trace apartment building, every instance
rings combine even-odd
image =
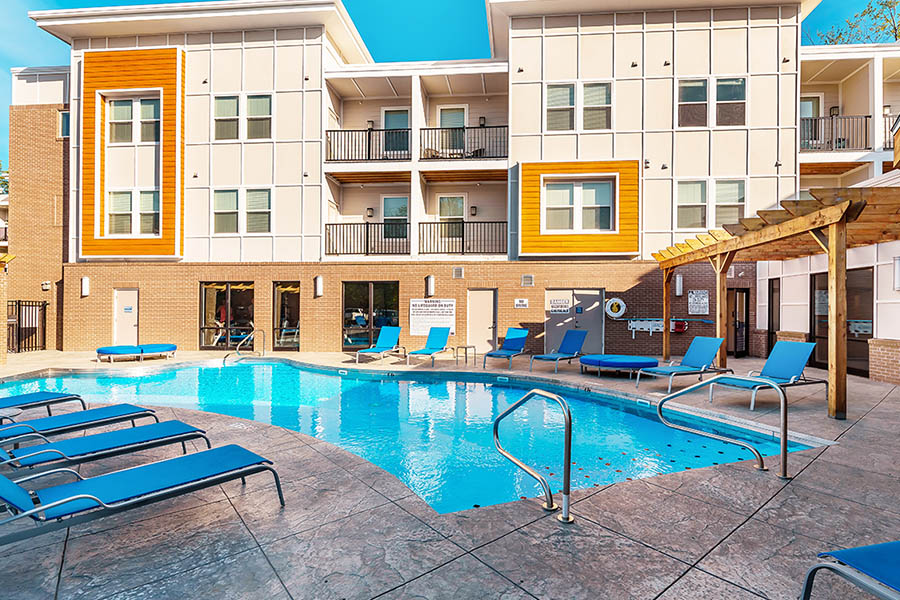
[[[315,351],[351,350],[369,345],[383,325],[400,324],[405,346],[420,346],[429,324],[446,323],[453,328],[452,344],[494,347],[508,325],[531,328],[533,349],[552,349],[567,328],[587,328],[589,351],[658,352],[660,337],[629,330],[629,319],[657,319],[661,276],[650,252],[801,193],[800,21],[813,4],[756,5],[746,2],[657,2],[640,11],[629,1],[595,6],[579,0],[487,0],[491,59],[376,64],[339,0],[228,0],[219,2],[32,12],[37,25],[71,45],[71,64],[63,68],[14,70],[11,116],[11,177],[15,222],[30,218],[41,235],[11,242],[11,297],[49,300],[57,348],[83,350],[103,345],[171,341],[183,348],[233,348],[256,330],[256,348]],[[738,265],[729,281],[731,302],[747,299],[748,310],[738,312],[729,346],[746,353],[758,303],[755,265]],[[711,289],[712,275],[700,269],[684,271],[687,288]],[[622,298],[628,309],[620,319],[604,315],[604,300]],[[691,333],[712,332],[712,326],[697,319]],[[675,352],[688,341],[675,335]],[[687,301],[674,315],[688,316]]]

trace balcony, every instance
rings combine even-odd
[[[421,139],[421,153],[420,158],[424,160],[501,159],[508,158],[508,125],[496,126],[441,128],[424,128],[420,131]]]
[[[364,129],[360,130],[326,130],[326,162],[400,161],[407,161],[411,159],[410,143],[411,137],[411,129]]]
[[[867,115],[853,116],[806,117],[800,119],[800,150],[806,152],[819,151],[823,152],[840,151],[866,150],[871,149],[870,130],[871,116]]]
[[[900,115],[884,115],[884,150],[892,150],[894,147],[894,142],[891,130],[894,123]]]
[[[409,223],[391,222],[386,223],[373,222],[326,224],[326,242],[325,255],[408,255],[410,251],[409,232]]]
[[[449,222],[448,221],[419,223],[420,254],[505,254],[507,250],[507,221],[497,221]]]

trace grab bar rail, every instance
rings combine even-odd
[[[548,511],[556,511],[559,507],[554,503],[552,492],[546,479],[535,470],[514,456],[502,447],[499,438],[499,425],[502,420],[533,398],[538,397],[558,403],[563,412],[565,425],[563,486],[562,493],[562,513],[556,517],[561,522],[570,524],[574,520],[569,511],[570,505],[571,438],[572,422],[570,409],[566,401],[560,396],[538,389],[532,389],[524,396],[508,408],[495,419],[493,430],[494,443],[498,451],[502,455],[539,482],[543,490],[545,498],[543,508]]]
[[[780,402],[780,454],[781,464],[778,476],[783,479],[790,479],[787,474],[787,453],[788,431],[787,400],[785,392],[777,383],[757,377],[721,374],[713,377],[667,395],[659,401],[656,408],[658,417],[663,424],[669,427],[740,446],[745,448],[752,452],[757,462],[756,469],[763,471],[769,470],[765,467],[764,459],[758,450],[750,444],[740,440],[697,429],[674,423],[665,418],[662,411],[663,405],[671,400],[705,387],[711,386],[723,379],[738,380],[749,382],[774,389],[778,394]]]
[[[255,328],[245,337],[240,341],[233,352],[227,353],[223,359],[223,367],[228,357],[235,355],[239,357],[242,356],[240,350],[247,342],[254,339],[257,332],[262,334],[262,351],[254,351],[252,352],[259,356],[265,356],[265,347],[266,343],[265,330]]]

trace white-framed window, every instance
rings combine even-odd
[[[213,193],[213,220],[214,226],[212,231],[216,234],[235,234],[239,233],[239,213],[238,190],[233,189],[231,190],[215,190]]]
[[[109,129],[108,144],[129,144],[133,143],[133,122],[134,112],[132,99],[113,99],[108,102],[109,121]]]
[[[267,189],[250,189],[246,191],[246,233],[271,233],[271,190]]]
[[[108,205],[107,214],[107,230],[110,235],[131,235],[133,218],[132,211],[132,191],[110,191],[107,196]]]
[[[239,140],[239,96],[218,96],[214,98],[214,140]]]
[[[744,217],[745,201],[745,181],[741,180],[717,180],[715,183],[715,195],[716,199],[715,210],[715,217],[714,222],[716,227],[720,227],[725,224],[730,224],[737,223],[739,219]]]
[[[158,236],[160,232],[160,211],[159,192],[155,190],[110,190],[107,195],[107,231],[110,236]]]
[[[160,128],[161,106],[159,98],[116,98],[108,100],[108,144],[151,144],[160,142]]]
[[[546,84],[546,131],[570,131],[575,130],[576,95],[574,83],[563,83],[559,84]]]
[[[444,105],[437,108],[438,114],[438,127],[441,128],[440,134],[441,138],[441,149],[447,151],[459,153],[464,152],[466,147],[466,132],[465,128],[468,121],[468,105]]]
[[[160,100],[156,98],[152,99],[142,99],[139,101],[140,109],[140,141],[144,143],[160,141]]]
[[[705,229],[707,225],[707,181],[679,181],[677,187],[677,205],[676,224],[678,229]]]
[[[70,137],[70,111],[59,111],[58,136],[60,138],[66,138]]]
[[[159,235],[160,231],[160,205],[159,192],[156,190],[143,190],[139,192],[138,221],[139,233],[142,235]]]
[[[716,83],[716,126],[744,126],[746,122],[746,79],[741,77],[733,77],[731,78],[717,78]]]
[[[247,95],[247,139],[270,139],[272,128],[272,96],[267,94]]]
[[[687,79],[678,81],[678,127],[706,127],[708,123],[708,81],[704,79]]]
[[[460,194],[442,194],[438,195],[438,209],[440,222],[445,223],[441,228],[441,235],[444,237],[450,237],[457,238],[462,237],[465,217],[466,194],[458,193]]]
[[[544,181],[542,192],[541,211],[541,233],[612,233],[617,231],[617,175],[598,175],[576,180],[551,178]]]
[[[608,82],[585,82],[583,86],[583,122],[582,129],[587,130],[607,130],[612,128],[612,84]]]
[[[400,238],[406,238],[408,235],[408,210],[409,198],[406,196],[382,196],[382,211],[384,227],[384,237],[393,239]]]

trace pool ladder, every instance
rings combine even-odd
[[[571,412],[567,403],[562,397],[539,389],[533,389],[498,416],[494,422],[493,433],[494,443],[498,451],[502,455],[539,482],[544,492],[545,500],[542,506],[546,511],[555,511],[561,507],[554,503],[551,489],[546,479],[534,469],[527,465],[503,448],[499,439],[499,426],[501,421],[530,400],[537,397],[558,403],[563,411],[565,425],[563,486],[562,493],[562,511],[556,518],[563,523],[572,523],[574,519],[570,514],[571,431]]]
[[[241,352],[241,348],[249,341],[254,339],[257,332],[262,334],[262,351],[253,351],[246,354],[253,354],[261,357],[265,355],[265,341],[266,343],[265,330],[254,328],[244,339],[240,341],[236,347],[234,352],[228,352],[223,359],[223,367],[225,364],[228,357],[235,355],[239,357],[244,356]]]
[[[741,380],[772,388],[777,392],[780,402],[780,470],[778,476],[783,479],[790,479],[787,473],[787,452],[788,432],[787,399],[784,390],[775,383],[761,378],[756,377],[720,374],[713,377],[667,395],[658,402],[656,408],[658,417],[663,424],[669,427],[740,446],[749,450],[754,456],[757,462],[756,468],[762,471],[767,470],[762,456],[758,450],[750,444],[740,440],[697,429],[674,423],[665,418],[662,411],[664,404],[673,399],[703,388],[712,386],[718,381],[722,379]],[[712,398],[712,387],[710,393],[710,401]]]

